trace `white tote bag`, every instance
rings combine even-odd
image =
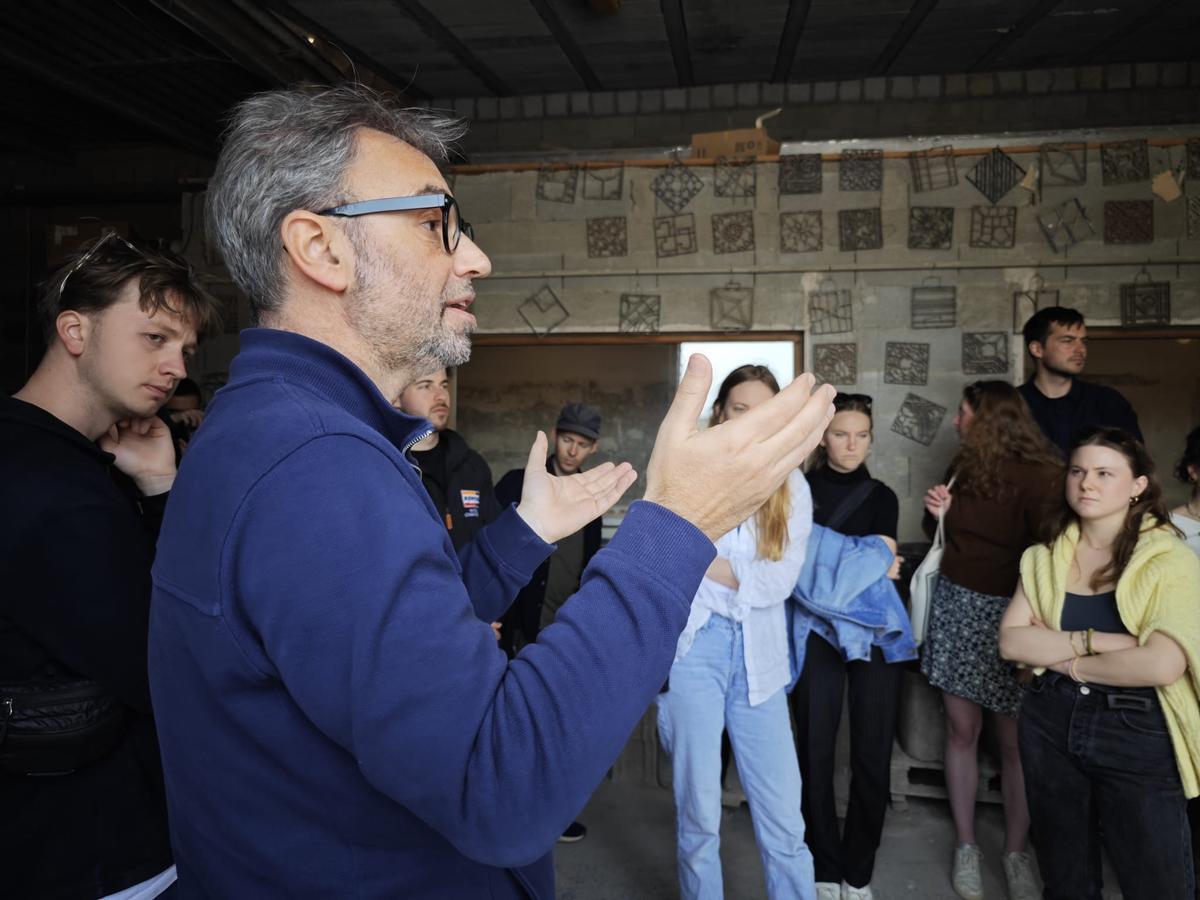
[[[912,577],[910,583],[910,615],[915,641],[919,644],[924,641],[927,632],[929,613],[940,569],[944,548],[944,530],[945,506],[939,511],[937,527],[931,547]],[[952,476],[946,488],[952,488],[954,481]]]

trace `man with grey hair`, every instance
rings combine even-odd
[[[608,548],[598,553],[552,628],[510,662],[488,628],[561,538],[607,510],[635,479],[627,463],[560,478],[545,471],[546,439],[540,432],[531,449],[521,498],[457,555],[406,453],[430,428],[387,402],[422,372],[467,360],[475,280],[491,271],[436,164],[461,127],[418,111],[397,109],[360,86],[278,91],[250,98],[236,112],[209,189],[209,228],[238,284],[249,294],[260,327],[245,332],[226,387],[216,394],[175,486],[155,564],[149,664],[182,897],[553,897],[552,846],[606,772],[667,674],[694,592],[714,556],[712,540],[749,516],[811,449],[831,414],[832,392],[805,376],[751,413],[703,433],[695,428],[712,374],[707,359],[693,357],[648,464],[646,502],[635,502]]]

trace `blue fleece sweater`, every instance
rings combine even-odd
[[[586,570],[578,597],[563,608],[556,622],[510,663],[499,649],[489,626],[553,548],[539,540],[510,508],[458,556],[403,449],[428,431],[429,424],[394,411],[357,366],[326,346],[293,334],[260,329],[243,332],[241,351],[189,449],[171,494],[153,573],[150,657],[151,687],[164,760],[173,845],[183,897],[244,898],[552,898],[552,848],[558,835],[585,804],[667,675],[691,599],[715,550],[692,525],[655,504],[635,502],[615,537]]]

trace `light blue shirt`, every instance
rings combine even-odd
[[[695,596],[687,624],[678,641],[675,660],[680,660],[689,652],[697,632],[716,614],[742,625],[745,666],[751,707],[760,704],[789,683],[790,671],[787,621],[785,603],[792,593],[804,562],[809,533],[812,527],[812,500],[807,482],[799,470],[794,470],[788,479],[791,508],[788,519],[788,538],[781,560],[769,561],[757,557],[757,528],[754,515],[715,542],[718,556],[729,560],[739,587],[734,590],[705,576]]]

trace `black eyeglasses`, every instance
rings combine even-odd
[[[441,208],[443,245],[448,253],[454,253],[463,234],[474,240],[473,227],[462,218],[455,198],[447,193],[431,193],[411,196],[384,198],[354,202],[319,211],[319,215],[343,217],[355,217],[380,213]]]

